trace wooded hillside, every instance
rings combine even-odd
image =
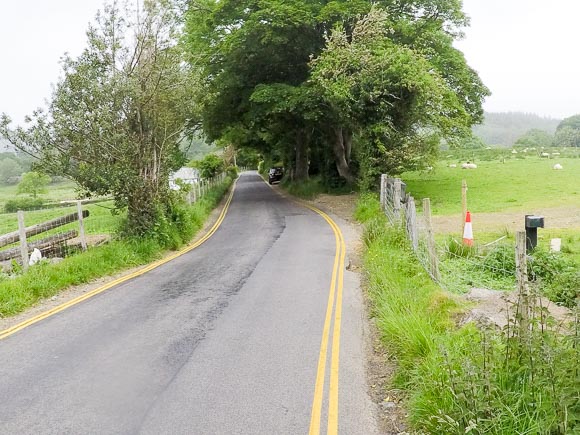
[[[517,139],[524,135],[528,131],[534,129],[543,130],[553,135],[561,120],[552,118],[542,117],[536,114],[520,112],[485,112],[483,123],[473,127],[474,134],[482,139],[488,145],[496,145],[508,147],[513,145]]]

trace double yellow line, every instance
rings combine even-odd
[[[177,252],[163,259],[153,263],[135,272],[112,281],[83,295],[73,299],[50,310],[49,310],[0,332],[0,340],[4,339],[27,327],[54,315],[118,285],[134,278],[142,275],[185,254],[200,246],[212,236],[218,229],[224,220],[234,195],[235,187],[235,183],[226,202],[226,203],[216,222],[204,236],[196,242]]]
[[[326,214],[320,210],[307,204],[301,203],[306,207],[323,217],[333,230],[335,237],[336,250],[323,331],[320,349],[311,417],[309,435],[320,435],[322,409],[330,333],[332,323],[332,339],[330,373],[330,379],[328,403],[327,435],[334,435],[338,433],[338,391],[339,371],[340,341],[342,310],[342,301],[344,278],[344,268],[346,249],[344,238],[337,224]],[[334,320],[332,315],[334,309]]]

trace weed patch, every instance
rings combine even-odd
[[[389,226],[381,212],[375,215],[370,210],[378,210],[378,201],[373,196],[362,196],[356,213],[365,223],[365,270],[368,276],[368,289],[373,315],[385,345],[391,352],[399,367],[394,383],[407,392],[409,420],[417,430],[434,434],[566,434],[580,432],[580,331],[577,311],[572,325],[556,325],[545,308],[531,304],[531,315],[524,324],[516,304],[510,308],[510,316],[507,326],[501,330],[493,329],[479,330],[472,324],[457,328],[453,320],[462,309],[461,303],[434,284],[419,264],[402,231]],[[495,280],[507,279],[503,273],[514,254],[499,248],[484,258],[488,266],[498,268]],[[547,276],[562,265],[552,258],[543,258],[541,253],[531,267],[538,276]],[[457,252],[453,261],[481,270],[471,252]]]

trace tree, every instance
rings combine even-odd
[[[14,159],[10,158],[5,158],[0,161],[0,183],[4,184],[8,184],[17,177],[22,174],[22,169],[20,165]]]
[[[544,130],[536,129],[529,130],[514,143],[518,146],[529,147],[535,147],[539,148],[544,147],[549,147],[554,145],[554,137]]]
[[[204,78],[203,129],[212,141],[221,138],[239,147],[252,147],[265,154],[275,152],[283,156],[285,165],[298,181],[308,177],[309,162],[325,168],[324,161],[330,158],[341,177],[349,181],[354,180],[352,157],[358,125],[351,125],[337,106],[333,106],[311,81],[311,59],[319,56],[325,48],[327,37],[337,23],[342,23],[347,39],[351,37],[357,17],[369,12],[373,3],[384,8],[391,21],[393,33],[381,35],[395,46],[402,46],[419,54],[455,94],[454,100],[467,115],[466,124],[478,122],[482,117],[481,101],[488,91],[481,83],[476,73],[467,66],[464,58],[451,44],[459,34],[458,28],[468,23],[457,0],[421,0],[409,1],[387,0],[372,2],[359,0],[311,1],[267,1],[199,0],[192,2],[187,15],[186,44],[191,55],[190,61],[202,67]],[[402,94],[401,98],[409,107],[415,103]],[[374,112],[369,104],[366,111]]]
[[[224,164],[223,159],[218,156],[214,154],[208,154],[200,161],[192,163],[192,166],[198,168],[202,177],[205,178],[211,178],[221,173],[224,169]]]
[[[17,187],[17,194],[29,194],[36,199],[39,194],[43,194],[48,193],[47,185],[51,183],[51,177],[47,175],[38,172],[32,171],[23,174],[20,182]]]
[[[139,236],[153,233],[156,221],[170,215],[168,193],[168,178],[171,171],[180,167],[184,159],[178,145],[186,123],[194,111],[192,93],[195,88],[195,82],[190,69],[184,63],[176,41],[180,24],[178,12],[169,0],[145,0],[141,11],[120,10],[115,2],[107,6],[87,32],[87,47],[77,59],[66,56],[62,59],[63,79],[57,84],[47,114],[40,111],[34,112],[31,128],[18,130],[13,136],[8,130],[9,118],[4,116],[0,133],[10,136],[17,145],[40,158],[40,165],[52,174],[65,175],[73,179],[90,194],[113,195],[118,208],[127,207],[126,232]]]
[[[556,130],[555,139],[556,145],[560,146],[569,147],[580,147],[580,115],[575,115],[561,121]]]
[[[389,36],[397,33],[399,24],[391,21],[387,12],[379,8],[374,8],[355,25],[351,33],[341,26],[337,27],[328,38],[326,48],[318,58],[313,61],[312,81],[320,88],[332,111],[340,115],[341,124],[357,132],[362,139],[359,154],[364,186],[371,186],[382,172],[399,173],[404,170],[417,168],[429,164],[436,154],[442,139],[451,144],[471,136],[470,127],[481,115],[481,105],[467,104],[461,92],[466,92],[467,86],[457,87],[457,77],[450,80],[434,66],[432,58],[413,45],[402,44]],[[480,95],[485,95],[485,87],[478,90]]]

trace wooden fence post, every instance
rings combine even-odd
[[[416,252],[418,249],[418,231],[416,215],[416,207],[414,198],[411,196],[409,196],[406,205],[406,210],[405,214],[407,233],[412,245],[413,250]]]
[[[85,251],[87,250],[87,243],[85,233],[84,221],[83,218],[82,205],[81,201],[77,201],[77,211],[79,223],[79,235],[81,243],[82,250]]]
[[[24,213],[22,210],[18,210],[17,214],[19,231],[19,235],[21,256],[22,261],[23,265],[23,269],[26,271],[29,267],[29,263],[28,246],[26,236],[26,230],[24,218]]]
[[[431,214],[430,199],[425,197],[423,200],[423,208],[426,226],[427,236],[427,244],[429,259],[430,270],[432,278],[436,281],[440,281],[440,275],[438,265],[438,260],[435,243],[434,234],[432,226]]]
[[[402,198],[401,191],[402,181],[397,177],[394,181],[393,204],[393,208],[395,219],[398,225],[400,222],[401,216],[400,212],[401,208],[401,204]]]
[[[516,231],[516,273],[518,293],[518,312],[521,320],[520,327],[520,332],[522,336],[528,333],[529,323],[529,312],[530,308],[528,286],[527,264],[526,249],[526,235],[525,231]]]
[[[384,213],[384,211],[386,207],[386,187],[387,177],[386,173],[381,175],[380,184],[380,203],[381,209]]]
[[[465,222],[467,210],[467,184],[466,180],[462,180],[462,225],[461,223],[462,233],[463,233]]]

